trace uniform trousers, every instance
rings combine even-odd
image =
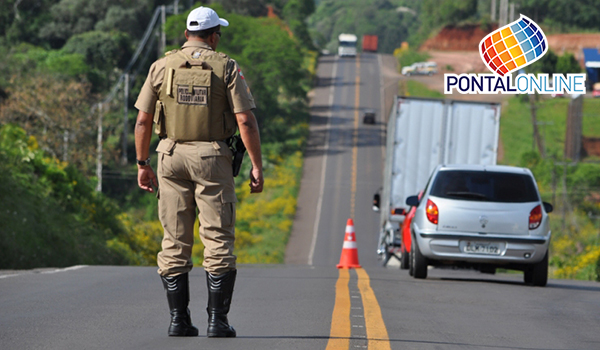
[[[204,256],[203,265],[206,271],[214,275],[220,275],[236,268],[236,257],[233,253],[235,234],[234,230],[236,197],[232,169],[232,152],[225,143],[220,141],[206,142],[197,141],[191,142],[175,142],[169,139],[162,139],[157,147],[158,157],[158,201],[159,218],[164,230],[162,250],[158,255],[158,273],[162,276],[173,276],[189,272],[193,265],[191,257],[194,238],[194,225],[197,212],[199,221],[199,233],[204,247]]]

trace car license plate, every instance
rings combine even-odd
[[[500,255],[501,250],[500,247],[500,243],[494,242],[476,242],[466,241],[463,249],[465,253],[474,254],[498,255]]]

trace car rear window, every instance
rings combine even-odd
[[[438,172],[430,194],[437,197],[456,199],[495,202],[518,203],[539,201],[539,197],[535,185],[531,176],[523,174],[483,171],[475,171],[447,170]]]

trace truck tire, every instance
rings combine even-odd
[[[385,235],[383,243],[384,247],[383,261],[382,264],[383,267],[386,267],[389,261],[393,256],[393,231],[385,231]]]
[[[413,236],[411,247],[411,256],[412,258],[410,264],[413,271],[413,277],[417,279],[425,279],[427,276],[427,260],[421,253],[417,244],[416,245],[416,240]]]
[[[406,250],[404,246],[402,246],[401,251],[400,265],[400,269],[405,270],[409,269],[410,263],[410,258],[409,254]]]
[[[547,285],[548,275],[548,253],[547,251],[544,257],[540,262],[535,264],[529,269],[524,271],[524,280],[526,284],[529,284],[534,286],[543,287]]]

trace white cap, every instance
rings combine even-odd
[[[191,11],[187,18],[187,29],[191,31],[196,31],[203,30],[215,27],[219,25],[224,26],[228,26],[229,22],[226,20],[218,17],[217,13],[213,10],[207,7],[200,7]]]

